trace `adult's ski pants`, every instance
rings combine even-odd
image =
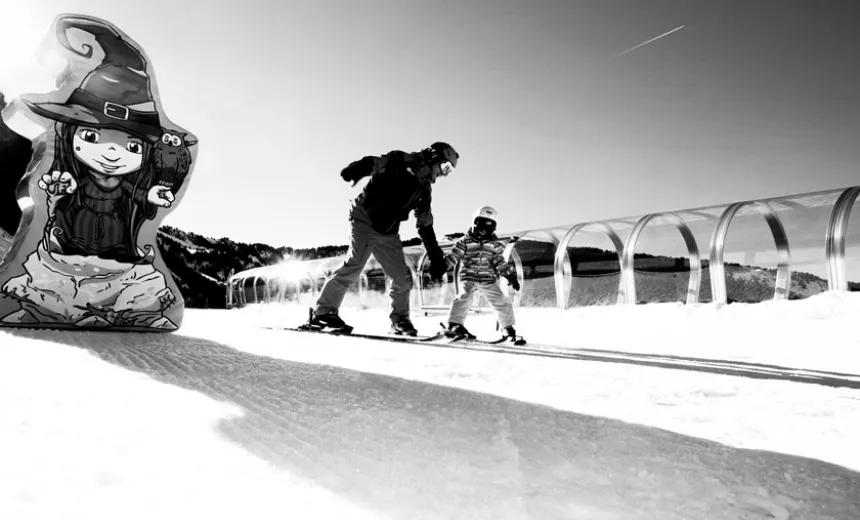
[[[379,262],[386,277],[391,281],[389,293],[390,305],[390,316],[392,320],[409,316],[410,304],[410,292],[413,286],[412,274],[405,260],[402,243],[398,234],[382,234],[372,228],[366,211],[356,203],[351,210],[350,215],[351,234],[349,250],[343,263],[327,280],[316,303],[315,314],[320,315],[337,312],[349,287],[358,280],[371,254]]]

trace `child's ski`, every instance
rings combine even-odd
[[[491,345],[514,345],[519,346],[524,345],[528,342],[521,336],[511,337],[506,336],[493,340],[486,340],[480,339],[474,336],[469,336],[461,335],[459,336],[454,336],[451,340],[452,343],[456,342],[480,344]]]
[[[456,334],[453,330],[446,328],[444,323],[440,323],[442,330],[442,334],[449,338],[450,338],[450,343],[461,342],[466,342],[475,344],[494,345],[499,345],[503,344],[520,346],[526,344],[526,340],[521,336],[503,336],[494,340],[485,340],[477,338],[474,334]]]

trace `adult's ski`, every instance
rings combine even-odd
[[[331,335],[336,336],[343,336],[368,339],[376,339],[397,342],[421,343],[447,339],[444,334],[440,332],[432,335],[420,335],[412,336],[400,334],[373,334],[354,332],[353,327],[334,329],[320,329],[302,326],[297,327],[279,326],[266,326],[263,328],[274,330],[281,330],[299,332],[306,332]]]

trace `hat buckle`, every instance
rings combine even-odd
[[[104,115],[113,119],[127,121],[129,116],[129,108],[123,105],[122,105],[108,101],[106,101],[104,105],[103,112]]]

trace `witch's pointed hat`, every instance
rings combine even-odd
[[[57,24],[57,38],[65,48],[86,58],[92,57],[93,48],[83,43],[84,52],[71,47],[66,33],[70,29],[78,29],[93,35],[105,54],[103,62],[86,76],[79,87],[74,90],[65,103],[34,103],[23,100],[35,114],[57,121],[72,124],[121,130],[151,141],[159,140],[163,132],[151,89],[151,79],[146,72],[146,62],[143,56],[111,26],[97,20],[70,15],[60,19]]]

